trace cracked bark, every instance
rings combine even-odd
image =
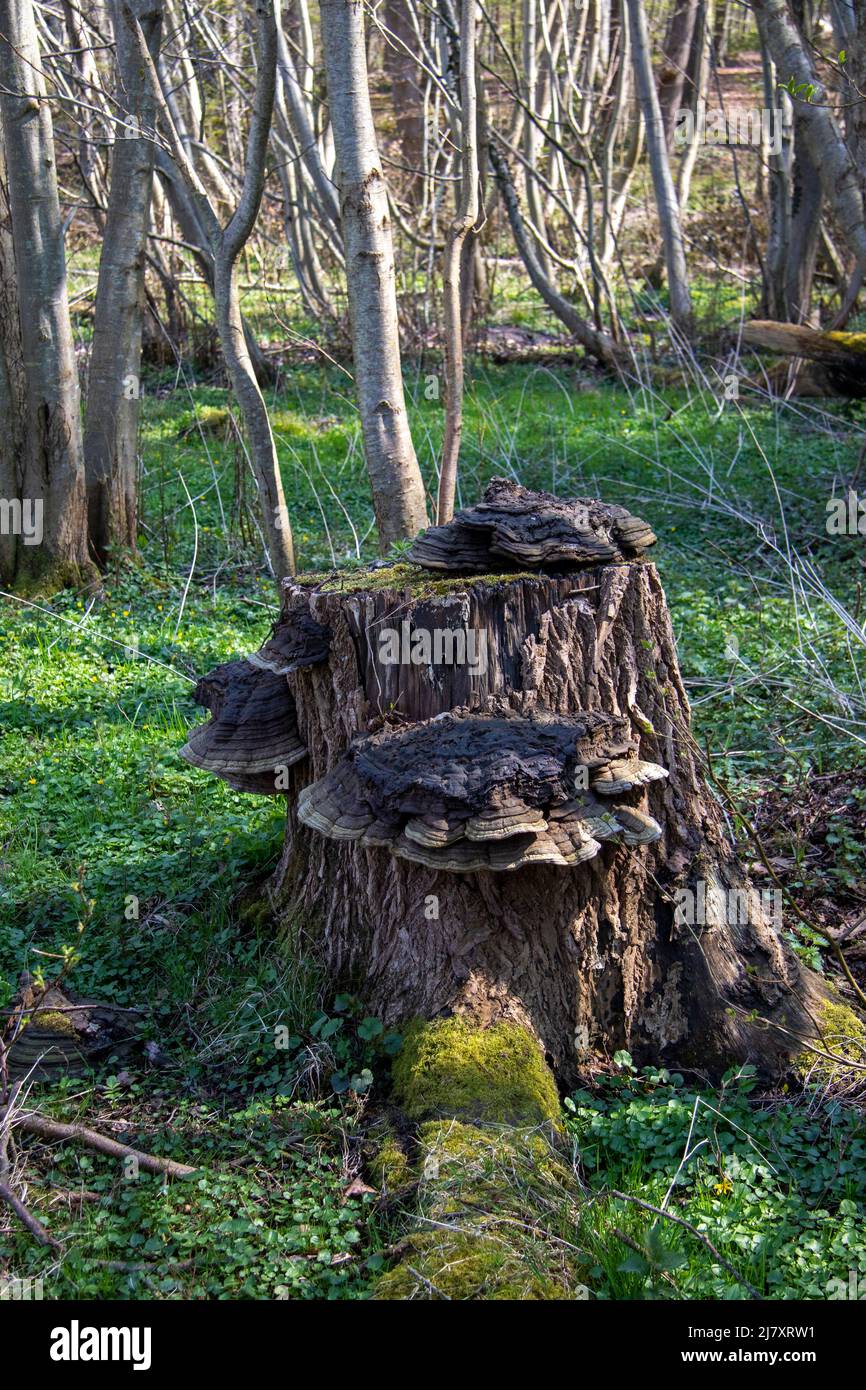
[[[304,610],[331,630],[330,659],[287,676],[308,758],[293,768],[285,849],[272,887],[287,921],[307,923],[335,986],[351,988],[388,1024],[458,1012],[483,1026],[506,1018],[526,1026],[540,1039],[560,1081],[570,1085],[592,1061],[626,1047],[638,1059],[697,1066],[716,1072],[746,1058],[775,1071],[794,1041],[767,1021],[802,1037],[812,1033],[807,1006],[818,988],[777,937],[724,834],[720,812],[704,786],[687,733],[688,709],[664,595],[654,565],[638,562],[592,568],[561,577],[468,580],[438,597],[417,597],[405,589],[324,591],[296,583],[286,590],[286,613]],[[606,844],[595,858],[574,868],[532,865],[513,872],[449,873],[405,863],[387,850],[331,841],[299,824],[293,795],[330,770],[356,735],[390,722],[417,722],[456,707],[486,703],[493,696],[518,713],[597,711],[630,719],[642,757],[663,765],[670,777],[643,790],[640,803],[663,827],[660,841],[637,848]],[[487,635],[487,671],[473,676],[466,666],[388,665],[379,660],[379,632],[408,619],[413,628],[476,628]],[[678,926],[671,894],[698,881],[749,892],[749,922],[738,925],[712,919],[700,927]]]

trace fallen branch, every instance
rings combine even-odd
[[[668,1220],[682,1227],[702,1243],[712,1255],[732,1276],[740,1285],[747,1289],[751,1298],[762,1301],[763,1295],[750,1282],[740,1275],[733,1265],[723,1257],[707,1237],[686,1220],[638,1198],[614,1189],[610,1194],[617,1199],[632,1203],[662,1219]]]
[[[198,1170],[193,1167],[165,1158],[145,1153],[78,1124],[64,1123],[35,1114],[25,1114],[12,1120],[15,1127],[47,1139],[73,1140],[104,1154],[121,1159],[134,1158],[143,1170],[154,1173],[162,1173],[178,1178],[190,1176]]]
[[[30,1211],[24,1203],[5,1182],[0,1182],[0,1200],[6,1203],[10,1207],[21,1222],[38,1242],[56,1249],[60,1249],[60,1242],[50,1234],[34,1215]]]

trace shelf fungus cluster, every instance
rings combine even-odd
[[[627,722],[599,714],[525,718],[512,713],[460,710],[411,726],[388,730],[357,739],[326,776],[301,791],[297,816],[305,826],[335,840],[356,841],[366,847],[386,847],[398,858],[448,872],[510,871],[532,864],[576,866],[598,854],[606,840],[635,846],[659,839],[661,828],[645,811],[617,799],[667,775],[662,766],[640,759],[627,735]]]
[[[220,665],[198,681],[194,694],[196,702],[211,711],[211,720],[193,730],[180,755],[195,766],[210,771],[240,791],[271,795],[286,788],[285,774],[288,768],[308,755],[298,731],[296,705],[286,678],[292,672],[326,661],[330,647],[330,631],[306,611],[285,611],[258,652],[245,658]]]
[[[295,703],[284,676],[256,665],[248,658],[220,665],[198,681],[194,694],[195,701],[211,711],[211,720],[193,730],[180,753],[187,761],[220,777],[238,791],[273,794],[278,790],[281,772],[305,757],[307,751],[298,734]]]
[[[458,572],[495,572],[504,568],[565,570],[638,558],[657,539],[648,524],[622,507],[590,499],[565,499],[526,489],[506,479],[493,479],[479,504],[457,512],[449,524],[427,528],[415,541],[408,555],[413,562],[428,569]]]

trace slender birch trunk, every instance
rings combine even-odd
[[[392,542],[412,537],[427,524],[424,489],[407,419],[401,369],[391,224],[386,185],[381,166],[370,101],[362,5],[359,0],[319,0],[327,91],[336,155],[335,175],[340,197],[355,376],[367,464],[380,543],[384,551]]]
[[[57,185],[52,122],[31,0],[0,0],[0,117],[3,129],[26,387],[26,435],[20,499],[41,511],[41,542],[17,546],[16,585],[44,589],[80,582],[90,569],[87,548],[86,505],[78,380],[68,301],[64,244]]]
[[[691,330],[693,314],[679,206],[672,175],[652,66],[645,10],[643,0],[626,0],[637,94],[644,121],[651,172],[662,238],[670,299],[671,317],[675,326],[687,335]]]
[[[460,81],[461,181],[457,214],[449,229],[444,257],[443,288],[445,323],[445,425],[438,495],[437,524],[442,525],[453,517],[459,454],[463,427],[464,362],[461,271],[463,247],[479,216],[479,173],[475,47],[476,43],[476,0],[461,0],[460,21]]]
[[[236,209],[225,227],[221,225],[204,186],[188,158],[175,127],[140,25],[127,7],[126,11],[137,38],[139,58],[147,74],[161,123],[170,144],[173,165],[205,237],[213,263],[213,289],[220,342],[229,377],[243,417],[261,509],[269,560],[278,583],[295,572],[293,540],[274,440],[266,405],[257,381],[241,315],[237,281],[237,260],[252,232],[260,209],[265,183],[265,167],[277,81],[277,27],[274,0],[254,0],[258,70],[242,188]]]
[[[115,0],[113,15],[117,57],[116,128],[109,199],[99,271],[90,366],[84,448],[90,544],[98,562],[104,566],[110,551],[136,549],[136,482],[145,261],[153,179],[155,106],[138,59],[137,45],[121,11],[122,0]],[[131,7],[138,18],[154,63],[158,60],[162,26],[162,0],[133,0]]]
[[[26,431],[26,389],[13,238],[5,168],[2,125],[0,127],[0,422],[0,499],[11,503],[21,500]],[[0,527],[0,582],[5,586],[14,582],[17,565],[17,553],[20,539],[10,527]]]

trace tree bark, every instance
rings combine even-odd
[[[320,16],[329,107],[337,160],[335,175],[339,189],[356,388],[380,546],[385,551],[393,542],[413,537],[427,523],[424,488],[407,420],[401,368],[392,237],[387,191],[378,150],[369,93],[362,3],[358,0],[320,0]]]
[[[0,421],[0,498],[21,500],[22,494],[26,431],[26,391],[17,282],[11,219],[5,168],[2,124],[0,124]],[[14,583],[19,539],[11,529],[0,528],[0,581],[4,586]]]
[[[80,582],[89,572],[84,471],[78,380],[68,301],[64,244],[57,185],[52,123],[31,0],[0,0],[0,117],[2,121],[18,293],[26,391],[26,436],[20,498],[42,509],[42,543],[17,545],[15,582],[21,587],[51,588]]]
[[[443,277],[445,360],[445,425],[440,470],[437,513],[437,525],[447,523],[453,515],[463,420],[464,366],[463,279],[463,248],[479,217],[479,174],[475,54],[476,40],[476,0],[461,0],[459,56],[460,66],[460,84],[461,178],[458,209],[449,229],[445,251]]]
[[[331,631],[329,661],[293,670],[287,677],[308,758],[292,767],[286,844],[272,888],[288,923],[306,923],[335,987],[351,989],[386,1025],[457,1012],[483,1027],[502,1019],[520,1023],[538,1037],[560,1081],[570,1086],[584,1069],[624,1047],[639,1061],[695,1066],[719,1073],[735,1061],[754,1060],[770,1071],[814,1029],[809,1012],[820,990],[778,939],[725,836],[718,806],[706,791],[688,734],[689,712],[664,595],[654,565],[638,562],[587,569],[560,577],[453,580],[447,588],[395,578],[371,589],[297,583],[286,591],[283,620],[290,628],[302,614]],[[606,845],[595,858],[574,868],[528,865],[511,872],[452,873],[429,869],[380,850],[328,839],[299,823],[292,793],[327,774],[356,736],[384,726],[399,729],[461,706],[484,707],[492,700],[521,714],[599,711],[629,720],[643,757],[667,768],[668,780],[652,782],[646,807],[662,828],[661,839],[636,849]],[[380,632],[405,622],[415,631],[448,628],[486,633],[486,670],[472,674],[466,666],[389,664],[381,658]],[[710,889],[743,890],[749,898],[749,921],[732,923],[713,907],[702,926],[678,925],[673,894],[702,882]]]
[[[116,0],[113,16],[117,58],[116,129],[108,207],[100,259],[90,365],[84,447],[90,545],[99,563],[104,566],[110,552],[136,550],[138,424],[140,405],[140,375],[146,245],[150,212],[154,161],[155,104],[138,60],[137,46]],[[133,5],[154,62],[158,60],[162,26],[162,0],[140,0]]]
[[[417,42],[409,11],[410,0],[384,0],[384,23],[390,35],[386,36],[384,51],[384,69],[391,85],[391,100],[402,162],[405,166],[405,194],[413,202],[421,191],[424,132],[423,97],[420,68],[414,56],[417,46]]]
[[[666,35],[661,68],[658,78],[658,96],[663,128],[668,149],[672,148],[677,113],[683,104],[688,65],[700,0],[676,0]]]
[[[827,92],[819,80],[806,48],[788,9],[787,0],[753,0],[752,6],[777,69],[778,80],[784,84],[793,78],[795,84],[808,84],[813,88],[810,100],[801,95],[794,98],[795,113],[801,119],[813,164],[819,171],[824,192],[836,215],[840,229],[860,267],[866,272],[866,228],[864,224],[864,205],[857,170],[827,101]]]
[[[646,17],[643,0],[626,0],[638,101],[643,115],[653,185],[663,244],[672,319],[675,326],[687,336],[691,331],[693,314],[679,206],[671,172],[669,157],[652,67]]]

